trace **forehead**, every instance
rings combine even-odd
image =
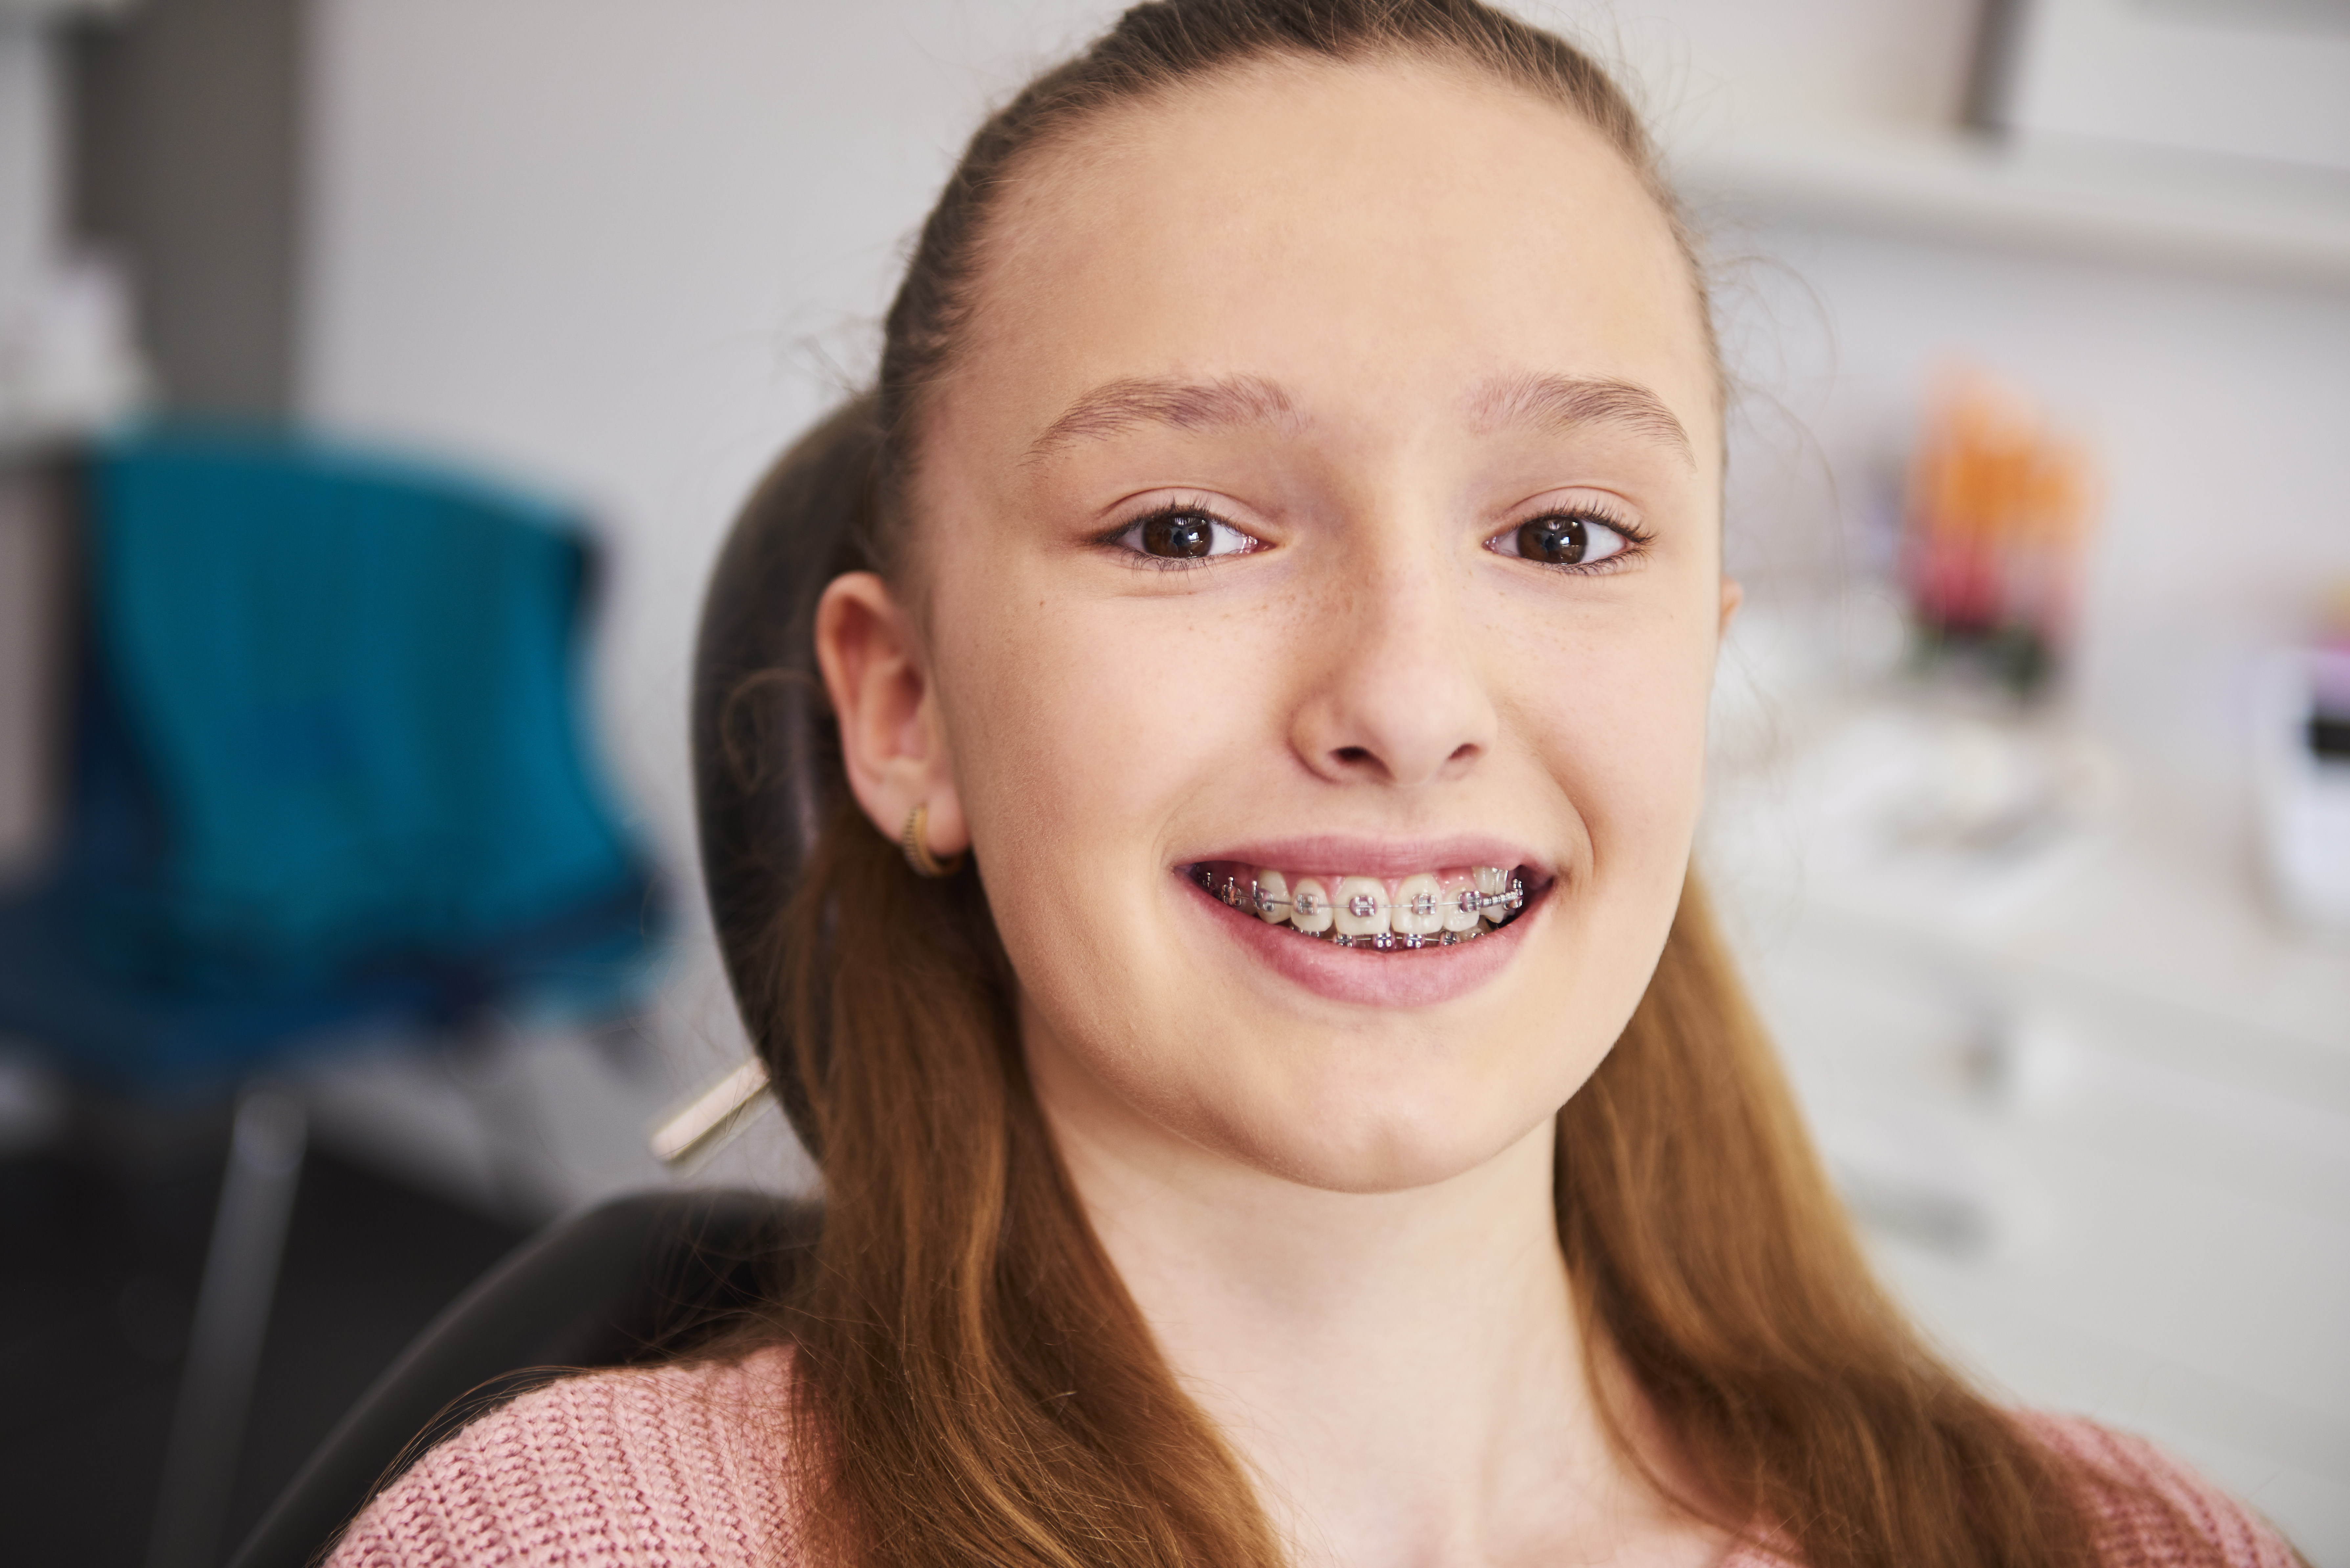
[[[1689,265],[1664,214],[1622,157],[1575,113],[1487,76],[1414,60],[1367,64],[1259,63],[1104,113],[1020,169],[991,220],[958,382],[984,384],[983,399],[947,398],[951,420],[1011,427],[1052,417],[1052,400],[1126,377],[1243,375],[1268,378],[1321,405],[1393,409],[1489,385],[1498,374],[1558,374],[1622,379],[1655,389],[1703,449],[1717,439],[1713,369]]]

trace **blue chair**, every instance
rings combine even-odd
[[[644,991],[658,909],[657,885],[588,755],[579,678],[593,556],[576,519],[540,502],[415,465],[286,435],[158,427],[100,446],[82,466],[83,618],[67,816],[57,849],[39,880],[0,898],[0,1031],[33,1044],[68,1082],[94,1096],[192,1107],[235,1102],[231,1158],[206,1262],[149,1560],[154,1565],[212,1562],[304,1142],[299,1110],[270,1075],[360,1033],[463,1032],[489,1008],[598,1017],[630,1009]]]

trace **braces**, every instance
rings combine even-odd
[[[1414,950],[1432,947],[1459,945],[1482,936],[1486,924],[1482,919],[1463,932],[1448,930],[1427,936],[1384,931],[1355,937],[1332,929],[1316,934],[1288,927],[1292,934],[1326,941],[1340,947],[1362,947],[1377,950]],[[1221,884],[1206,866],[1192,868],[1193,881],[1231,908],[1249,908],[1261,916],[1295,907],[1292,899],[1274,896],[1253,877],[1244,891],[1236,877],[1225,876]],[[1506,891],[1487,895],[1465,888],[1451,908],[1481,915],[1487,909],[1506,909],[1513,912],[1523,909],[1526,893],[1523,879],[1513,875]],[[1349,914],[1362,919],[1389,913],[1399,905],[1359,893],[1340,906]],[[1433,918],[1447,908],[1447,901],[1424,892],[1408,902],[1409,912],[1424,919]],[[1305,912],[1310,916],[1320,911],[1310,900]]]

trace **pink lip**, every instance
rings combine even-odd
[[[1485,983],[1511,962],[1530,927],[1544,913],[1544,890],[1536,892],[1533,907],[1511,922],[1461,945],[1387,952],[1342,948],[1270,925],[1248,910],[1228,907],[1188,877],[1177,877],[1201,915],[1284,978],[1328,1000],[1364,1006],[1402,1008],[1431,1006],[1462,996]],[[1496,864],[1497,860],[1466,857],[1440,864]],[[1282,865],[1270,857],[1255,865]],[[1414,868],[1431,862],[1414,861]]]
[[[1481,865],[1505,867],[1532,864],[1539,871],[1547,871],[1524,846],[1481,835],[1412,840],[1325,835],[1258,841],[1221,848],[1212,854],[1191,857],[1189,862],[1230,861],[1281,870],[1287,874],[1322,877],[1352,875],[1388,877]]]

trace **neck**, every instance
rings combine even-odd
[[[1594,1397],[1557,1233],[1552,1185],[1555,1124],[1547,1119],[1485,1163],[1435,1184],[1378,1194],[1325,1191],[1263,1172],[1163,1132],[1056,1113],[1049,1083],[1039,1084],[1068,1172],[1097,1233],[1181,1384],[1222,1428],[1300,1563],[1378,1567],[1536,1560],[1689,1561],[1686,1549],[1651,1559],[1647,1547],[1686,1532],[1611,1440]]]

